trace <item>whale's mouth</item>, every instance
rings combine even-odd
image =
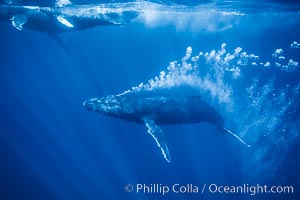
[[[120,109],[121,109],[121,105],[120,105],[119,101],[118,101],[111,97],[107,97],[105,98],[93,98],[84,102],[83,101],[83,106],[87,108],[88,110],[95,111],[103,113],[114,112]]]
[[[89,110],[94,111],[96,110],[96,104],[95,106],[96,100],[96,98],[92,99],[91,99],[83,102],[83,106]]]

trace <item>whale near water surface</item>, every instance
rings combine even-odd
[[[108,4],[88,5],[74,5],[72,4],[60,7],[23,6],[19,5],[4,4],[0,5],[0,20],[2,20],[10,22],[12,26],[18,30],[29,29],[46,33],[64,50],[68,53],[74,53],[64,42],[59,35],[61,33],[78,31],[96,27],[99,26],[122,26],[130,24],[130,20],[137,17],[140,13],[135,4],[131,3],[106,3]]]
[[[0,5],[0,19],[10,21],[13,27],[19,30],[23,30],[25,28],[31,29],[52,34],[82,30],[99,26],[108,26],[106,25],[120,26],[130,22],[130,20],[138,16],[140,13],[134,5],[123,3],[115,3],[113,4],[83,5],[68,5],[61,7],[43,7],[37,6],[5,5]]]

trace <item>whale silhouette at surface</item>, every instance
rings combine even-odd
[[[31,6],[9,5],[0,5],[0,20],[10,21],[13,27],[19,30],[23,30],[25,28],[47,33],[62,49],[69,53],[74,53],[63,41],[58,34],[59,33],[78,31],[99,26],[121,26],[130,23],[130,20],[137,17],[140,13],[135,4],[125,3],[112,3],[110,4],[88,5],[69,5],[62,7],[49,7]]]
[[[120,26],[126,24],[132,19],[138,16],[140,12],[139,12],[134,4],[124,3],[116,3],[112,4],[86,5],[69,5],[62,7],[49,7],[31,6],[9,5],[0,5],[0,19],[4,20],[11,21],[12,26],[19,30],[27,28],[52,34],[66,32],[78,31],[98,26],[105,26],[109,25]]]
[[[171,159],[164,135],[161,129],[158,125],[187,124],[190,124],[202,122],[207,122],[216,126],[218,131],[231,134],[248,147],[250,147],[236,135],[224,127],[224,122],[220,114],[211,106],[202,100],[200,96],[191,96],[187,97],[175,96],[160,96],[148,97],[132,95],[122,95],[118,96],[111,96],[100,98],[93,98],[84,102],[83,105],[89,110],[98,112],[109,116],[136,123],[143,123],[148,127],[148,132],[154,139],[161,150],[164,157],[167,162],[171,162]]]

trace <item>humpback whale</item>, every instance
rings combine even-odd
[[[53,34],[56,33],[68,32],[82,30],[98,26],[104,26],[109,25],[120,26],[126,24],[132,19],[138,16],[140,12],[136,8],[135,4],[123,3],[112,3],[110,4],[88,5],[67,5],[63,7],[48,7],[30,6],[8,5],[0,5],[0,19],[4,20],[11,21],[12,26],[19,30],[26,28]]]
[[[48,33],[50,37],[52,37],[57,44],[68,52],[73,53],[64,43],[59,36],[58,33],[77,31],[95,27],[98,26],[121,26],[129,23],[131,19],[136,17],[140,14],[135,4],[125,3],[106,3],[108,4],[90,5],[74,5],[70,4],[62,7],[47,7],[31,6],[9,5],[0,5],[0,20],[10,21],[13,27],[19,30],[23,30],[25,28]]]
[[[232,135],[245,145],[251,147],[248,145],[236,135],[224,127],[224,121],[220,114],[211,106],[209,104],[202,100],[200,96],[190,96],[186,97],[178,96],[152,96],[152,97],[133,95],[111,95],[111,96],[100,98],[93,98],[84,102],[83,106],[89,110],[98,112],[109,116],[127,121],[138,123],[144,123],[148,129],[148,133],[152,136],[158,146],[161,150],[163,156],[167,162],[171,161],[169,150],[162,130],[158,125],[186,124],[190,124],[202,122],[207,122],[216,126],[218,131],[224,133],[228,133]]]

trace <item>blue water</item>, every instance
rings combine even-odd
[[[6,21],[0,21],[0,115],[0,200],[17,199],[202,199],[299,199],[300,179],[299,133],[300,127],[299,99],[300,93],[300,51],[300,16],[297,2],[271,4],[254,7],[252,2],[238,4],[228,2],[224,5],[206,4],[199,1],[193,6],[191,1],[175,2],[189,5],[190,12],[167,1],[160,6],[145,10],[126,27],[100,26],[82,31],[59,34],[63,41],[75,53],[69,54],[45,33],[27,29],[19,31]],[[229,135],[216,136],[214,126],[204,123],[189,125],[162,126],[172,158],[171,164],[166,162],[144,125],[126,122],[86,110],[81,104],[87,99],[121,93],[129,89],[132,93],[147,90],[138,86],[142,82],[146,85],[152,79],[161,85],[150,86],[155,91],[163,88],[171,91],[175,88],[162,78],[154,79],[161,71],[174,75],[168,66],[175,60],[181,66],[198,66],[197,70],[191,70],[170,78],[180,85],[191,87],[221,113],[227,127],[250,144],[252,148],[247,148]],[[243,185],[294,186],[293,194],[228,194],[201,192],[203,184],[231,185]],[[126,192],[124,188],[127,184],[159,184],[171,186],[176,183],[183,185],[191,184],[199,186],[199,193],[169,193],[165,195],[139,192]],[[233,55],[238,46],[243,50],[227,65],[223,63],[227,53]],[[260,58],[249,58],[238,64],[242,52],[249,56],[253,54]],[[185,62],[181,59],[188,54],[187,48],[192,48],[191,56]],[[222,52],[222,43],[226,53],[220,54],[221,62],[216,54]],[[193,61],[200,52],[204,52],[197,61]],[[191,92],[181,88],[182,95]],[[34,5],[39,5],[39,1],[32,1]],[[189,83],[185,77],[196,82]],[[52,5],[52,1],[42,5]]]

